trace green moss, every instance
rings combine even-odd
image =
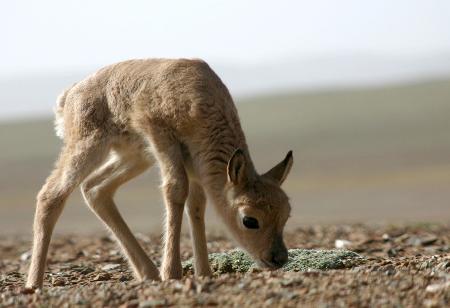
[[[289,252],[289,261],[281,268],[285,271],[295,271],[324,270],[350,268],[363,263],[365,259],[361,256],[353,252],[345,250],[318,250],[296,249],[291,249]],[[225,253],[213,253],[209,255],[209,259],[213,272],[218,274],[238,272],[243,273],[256,266],[251,257],[241,250],[237,249]],[[191,259],[183,263],[183,268],[185,272],[193,272],[193,260]]]
[[[311,269],[316,270],[324,270],[337,269],[350,268],[364,262],[364,258],[354,252],[346,250],[317,250],[295,249],[291,249],[289,252],[289,261],[283,266],[283,270],[288,271],[306,271]]]

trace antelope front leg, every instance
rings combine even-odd
[[[180,236],[184,204],[168,201],[166,201],[167,211],[164,239],[164,247],[163,260],[161,268],[161,276],[162,280],[175,279],[182,279],[182,267],[180,253]]]
[[[166,207],[166,217],[164,235],[164,245],[163,260],[160,272],[162,280],[173,279],[180,279],[182,276],[182,269],[180,253],[180,237],[184,206],[189,190],[189,184],[187,175],[185,170],[183,158],[180,145],[177,141],[173,140],[170,135],[163,134],[159,131],[154,131],[150,134],[155,151],[155,155],[159,163],[163,182],[162,188]]]
[[[189,191],[189,196],[188,196],[186,212],[189,219],[190,229],[191,236],[194,254],[194,268],[196,276],[211,276],[211,271],[208,258],[207,243],[206,241],[204,217],[206,204],[206,198],[202,187],[197,182],[190,182]]]

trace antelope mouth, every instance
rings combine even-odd
[[[263,259],[258,259],[257,264],[259,267],[267,269],[274,270],[281,268],[281,266],[267,260]]]

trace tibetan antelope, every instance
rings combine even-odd
[[[65,141],[62,150],[54,168],[38,195],[33,229],[34,233],[31,263],[26,286],[30,288],[42,288],[47,254],[53,229],[68,197],[77,186],[81,186],[82,194],[89,207],[115,236],[138,279],[164,280],[181,278],[180,235],[184,208],[188,217],[194,252],[194,269],[197,276],[211,275],[206,244],[204,216],[207,198],[212,203],[234,238],[254,259],[261,267],[278,268],[287,261],[287,250],[283,241],[283,229],[290,213],[290,205],[287,196],[280,187],[293,165],[292,151],[278,164],[264,174],[257,173],[251,159],[235,105],[225,85],[207,64],[200,60],[176,59],[148,59],[127,61],[108,66],[70,87],[58,99],[56,109],[56,133]],[[160,272],[144,251],[121,216],[113,200],[114,193],[121,185],[142,173],[154,164],[158,162],[162,179],[162,188],[166,210],[163,260]]]

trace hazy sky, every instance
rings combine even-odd
[[[293,57],[358,53],[390,55],[430,55],[450,52],[450,1],[413,0],[331,1],[250,1],[236,0],[216,1],[212,0],[192,1],[85,1],[42,0],[38,1],[0,1],[0,29],[2,47],[0,51],[0,74],[6,75],[37,71],[58,71],[96,66],[135,57],[200,57],[210,61],[224,63],[257,63],[279,57]]]

